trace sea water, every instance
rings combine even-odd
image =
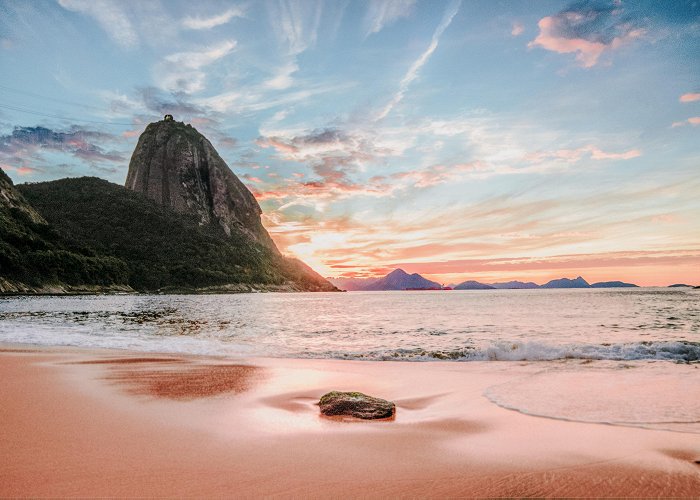
[[[434,291],[208,295],[122,295],[0,298],[0,342],[55,346],[128,349],[136,351],[220,355],[245,358],[262,357],[323,358],[388,361],[484,362],[498,370],[511,364],[525,365],[525,376],[515,369],[512,380],[487,388],[482,395],[502,407],[542,417],[700,433],[700,290],[673,288],[618,289]]]
[[[250,357],[254,356],[422,361],[447,360],[459,361],[486,360],[531,361],[565,359],[626,360],[650,359],[689,362],[700,360],[700,290],[671,288],[640,288],[636,289],[593,289],[304,293],[272,293],[216,295],[126,295],[19,297],[0,297],[0,341],[42,345],[71,346]]]

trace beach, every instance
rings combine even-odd
[[[616,361],[566,360],[544,362],[390,362],[319,359],[233,358],[3,344],[0,355],[1,422],[0,497],[117,496],[443,497],[448,496],[491,497],[535,496],[558,497],[692,497],[700,490],[700,435],[692,422],[649,425],[588,423],[530,415],[493,403],[508,396],[508,386],[527,391],[523,381],[536,380],[545,365],[555,376],[582,373],[580,385],[564,379],[573,400],[606,387],[589,387],[613,369],[625,372],[650,370],[697,381],[698,365],[636,361],[621,370]],[[388,421],[353,421],[321,417],[316,402],[329,390],[360,391],[396,402],[396,417]],[[698,393],[681,395],[692,402]],[[667,387],[667,392],[685,388]]]

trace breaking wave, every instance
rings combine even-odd
[[[416,361],[435,361],[440,360],[463,361],[545,361],[570,359],[593,360],[660,360],[690,363],[700,361],[700,342],[681,341],[655,342],[643,342],[619,344],[578,344],[556,345],[539,342],[529,342],[497,342],[481,347],[468,347],[452,350],[428,350],[419,348],[366,352],[326,352],[322,357],[345,359]],[[308,358],[319,357],[318,353],[300,353],[294,356]]]

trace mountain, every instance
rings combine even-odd
[[[350,291],[359,291],[363,290],[368,286],[378,280],[380,278],[326,278],[327,280],[340,289]]]
[[[262,224],[260,218],[262,211],[253,195],[231,170],[209,141],[192,126],[173,120],[169,114],[165,119],[148,125],[140,137],[131,158],[126,183],[128,189],[141,193],[159,204],[173,208],[177,212],[195,215],[201,224],[218,223],[228,236],[242,234],[276,252],[277,248]]]
[[[74,245],[91,249],[94,254],[114,257],[124,263],[127,269],[128,284],[139,291],[171,290],[194,291],[248,291],[252,289],[261,289],[293,291],[333,291],[335,287],[298,260],[286,258],[276,251],[251,239],[247,234],[233,231],[229,236],[219,224],[202,224],[197,214],[181,213],[147,198],[141,194],[101,179],[85,177],[22,185],[18,186],[24,196],[55,229]]]
[[[124,262],[114,257],[97,255],[90,249],[73,243],[59,234],[25,198],[4,172],[0,168],[0,293],[51,293],[95,291],[101,289],[128,291],[127,267]]]
[[[667,286],[671,288],[682,287],[692,287],[692,285],[684,284],[674,284]]]
[[[454,287],[455,290],[479,290],[494,289],[495,287],[486,284],[471,280],[462,282]]]
[[[540,288],[540,286],[533,282],[509,281],[510,282],[492,283],[491,287],[498,289],[533,289]]]
[[[599,282],[589,285],[593,288],[619,288],[638,287],[638,285],[630,283],[619,281],[609,281],[605,282]]]
[[[58,292],[94,285],[102,288],[120,285],[122,290],[218,292],[264,290],[297,291],[338,291],[335,287],[303,263],[281,255],[261,222],[261,210],[252,194],[227,166],[207,139],[189,125],[173,121],[168,115],[165,120],[148,125],[139,140],[130,162],[126,188],[97,178],[76,178],[15,186],[3,171],[0,182],[0,292],[42,292],[49,286]]]
[[[590,288],[591,286],[586,280],[579,276],[573,280],[565,278],[558,279],[552,280],[545,284],[540,287],[543,288]]]
[[[374,281],[362,289],[368,291],[391,290],[422,289],[428,289],[441,288],[440,284],[429,280],[416,273],[410,275],[401,269],[396,269],[385,276]]]

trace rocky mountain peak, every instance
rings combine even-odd
[[[207,138],[189,124],[175,121],[171,115],[166,115],[163,120],[149,124],[141,135],[131,158],[126,183],[126,188],[142,193],[152,200],[181,212],[196,215],[201,224],[219,223],[228,236],[243,235],[277,252],[277,248],[262,224],[260,218],[262,212],[254,196],[232,171]]]

